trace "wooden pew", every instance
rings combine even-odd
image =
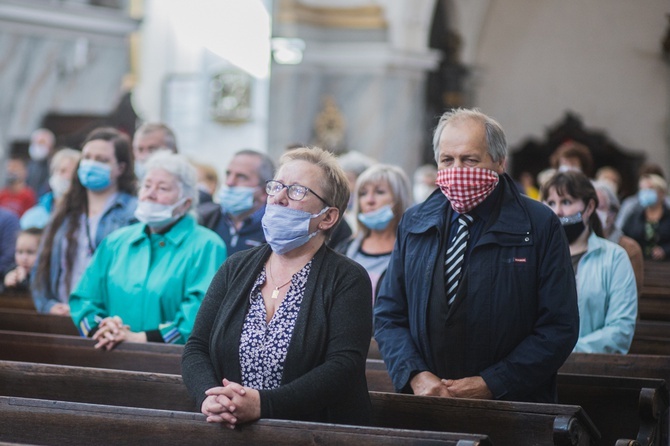
[[[2,293],[0,293],[0,308],[15,309],[27,310],[32,311],[36,311],[31,295],[29,293],[19,292],[5,291]]]
[[[109,352],[94,350],[92,347],[94,342],[87,339],[64,336],[26,333],[0,332],[0,359],[19,361],[40,362],[56,364],[65,364],[82,366],[144,371],[162,373],[180,374],[180,368],[181,348],[176,346],[130,344],[122,344],[116,349]],[[382,361],[369,360],[366,372],[369,389],[375,391],[393,391],[392,385]],[[586,385],[582,394],[585,399],[589,394],[589,389]],[[165,352],[163,347],[174,347],[173,352]],[[637,412],[633,411],[631,416],[637,420]]]
[[[405,445],[409,444],[475,446],[484,446],[492,444],[486,436],[479,435],[387,429],[281,420],[262,420],[231,430],[216,424],[206,423],[204,415],[186,412],[111,406],[39,399],[30,399],[11,397],[0,397],[0,441],[22,443],[57,445],[87,446],[99,442],[118,445],[157,444],[168,446],[190,444],[239,446],[254,445],[339,445],[344,444],[377,445]]]
[[[79,332],[70,317],[38,313],[34,311],[19,309],[10,309],[0,308],[0,330],[4,330],[56,334],[75,336],[79,336]]]
[[[647,260],[644,264],[644,285],[638,301],[638,314],[640,319],[645,320],[659,320],[670,321],[670,262],[656,262]]]
[[[587,445],[598,437],[597,431],[582,410],[576,406],[450,399],[370,392],[373,407],[372,426],[434,431],[485,432],[494,444],[530,444],[545,445],[564,444]],[[193,410],[193,403],[182,384],[180,376],[36,364],[0,362],[0,395],[34,397],[100,404],[172,410]]]
[[[560,369],[559,373],[594,375],[619,376],[664,379],[666,383],[670,383],[670,356],[650,355],[640,355],[596,354],[572,353]]]
[[[637,441],[642,445],[668,444],[667,418],[669,401],[668,390],[664,380],[644,378],[616,377],[607,376],[558,374],[559,403],[580,405],[589,415],[602,434],[602,444],[614,444],[618,438],[632,437],[631,433],[635,432]]]
[[[645,320],[641,319],[637,321],[634,337],[630,349],[630,353],[635,354],[670,355],[670,321]],[[670,299],[668,303],[670,306]]]
[[[0,360],[35,362],[126,370],[133,370],[160,373],[182,374],[180,364],[183,346],[146,343],[148,344],[122,343],[111,351],[94,350],[95,340],[72,336],[7,331],[1,330],[0,335]]]

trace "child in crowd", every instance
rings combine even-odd
[[[20,232],[17,238],[15,252],[15,267],[6,273],[4,280],[4,284],[5,288],[23,291],[29,290],[29,276],[37,257],[37,253],[40,241],[42,230],[38,228],[28,228]]]
[[[27,210],[36,204],[36,199],[34,191],[27,185],[26,181],[28,175],[26,161],[20,158],[12,158],[7,161],[6,168],[6,187],[0,190],[0,207],[3,207],[13,212],[19,217]]]

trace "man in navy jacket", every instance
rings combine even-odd
[[[439,172],[438,189],[424,202],[407,211],[400,223],[397,240],[374,310],[375,337],[397,391],[422,395],[543,402],[556,402],[556,373],[576,344],[579,327],[576,286],[566,237],[558,219],[549,208],[520,194],[504,170],[507,149],[504,132],[497,122],[476,110],[460,109],[443,114],[437,127],[433,141]],[[457,286],[450,292],[444,285],[452,283],[450,260],[446,254],[457,234],[460,214],[467,214],[472,221]]]

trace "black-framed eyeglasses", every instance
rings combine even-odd
[[[309,191],[313,194],[329,207],[331,207],[331,205],[310,188],[297,184],[287,185],[275,180],[266,181],[266,193],[270,196],[274,196],[279,193],[285,188],[288,190],[288,196],[291,200],[298,201],[303,200]]]

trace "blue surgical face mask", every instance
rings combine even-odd
[[[285,206],[267,204],[262,221],[262,225],[267,243],[269,244],[274,252],[278,254],[284,254],[305,244],[320,231],[318,230],[312,233],[309,232],[309,224],[312,219],[324,214],[330,207],[325,207],[317,214],[311,214],[308,212],[290,208]]]
[[[254,193],[257,189],[254,187],[244,187],[240,186],[236,187],[231,187],[223,186],[219,193],[219,199],[223,212],[236,216],[252,209],[254,204]]]
[[[82,185],[86,188],[92,191],[100,191],[109,187],[111,183],[111,166],[94,160],[82,160],[77,171],[78,177]]]
[[[381,207],[377,210],[365,213],[358,213],[358,220],[364,225],[371,230],[380,231],[386,229],[391,221],[394,217],[393,206],[390,204]]]
[[[138,180],[142,181],[145,174],[146,174],[146,170],[145,163],[140,161],[135,161],[134,168],[135,175]]]
[[[643,208],[647,208],[655,204],[658,198],[656,190],[647,188],[639,189],[637,196],[640,204]]]

